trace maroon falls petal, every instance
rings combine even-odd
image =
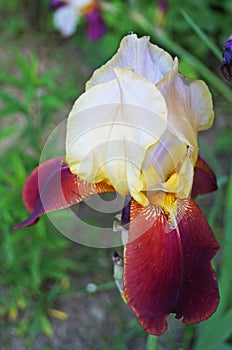
[[[205,161],[199,156],[198,157],[194,170],[194,177],[193,181],[192,194],[191,193],[192,198],[194,198],[198,195],[200,194],[204,194],[217,190],[217,180],[215,175],[213,171]]]
[[[182,219],[179,223],[179,229],[181,240],[184,259],[184,266],[182,278],[182,283],[179,294],[178,299],[173,310],[177,314],[177,318],[183,317],[183,322],[190,324],[194,323],[198,323],[208,318],[216,311],[219,301],[219,295],[218,286],[215,273],[210,262],[220,247],[215,238],[213,233],[204,216],[194,200],[190,199]]]
[[[77,176],[71,173],[69,168],[62,158],[58,157],[41,164],[30,174],[25,183],[23,191],[23,200],[26,207],[31,214],[31,216],[25,221],[14,227],[15,230],[23,227],[32,225],[36,223],[41,215],[64,208],[71,206],[79,202],[88,196],[94,194],[114,191],[113,187],[103,183],[93,184],[85,182]]]
[[[139,322],[147,332],[156,335],[162,334],[167,328],[167,316],[171,313],[176,313],[177,318],[183,317],[183,323],[197,323],[206,319],[214,313],[217,307],[219,300],[218,287],[214,272],[211,266],[211,261],[219,247],[209,226],[200,210],[192,199],[188,204],[186,200],[180,203],[183,215],[177,227],[167,233],[167,214],[151,205],[143,208],[133,200],[131,206],[131,218],[128,242],[125,249],[124,281],[125,295],[128,303],[136,314]]]

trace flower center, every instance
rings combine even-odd
[[[176,196],[176,194],[172,193],[168,193],[161,191],[157,191],[159,192],[151,192],[147,194],[150,203],[155,206],[161,209],[162,212],[166,215],[167,215],[168,224],[167,231],[169,231],[175,228],[177,224],[178,203]]]

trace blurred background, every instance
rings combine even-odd
[[[158,1],[134,0],[89,2],[91,6],[77,9],[74,27],[67,29],[57,14],[66,1],[30,0],[0,1],[0,186],[0,350],[64,350],[110,349],[115,350],[160,350],[164,349],[205,350],[232,350],[232,294],[231,290],[232,238],[232,180],[231,176],[232,124],[231,118],[232,104],[231,83],[225,80],[220,70],[223,46],[232,31],[232,2],[211,0],[168,0]],[[199,135],[201,155],[212,167],[217,175],[219,188],[217,192],[198,198],[198,202],[206,216],[221,246],[214,263],[219,282],[221,297],[220,307],[213,317],[199,325],[185,325],[171,317],[169,330],[159,338],[148,336],[138,324],[134,314],[122,300],[113,282],[112,249],[93,248],[74,243],[57,231],[45,215],[37,225],[17,231],[11,228],[29,216],[22,202],[21,193],[26,177],[39,162],[41,153],[48,137],[55,127],[66,118],[75,100],[84,90],[85,84],[95,69],[105,63],[116,51],[122,37],[132,31],[139,36],[149,35],[153,42],[180,59],[180,71],[186,76],[205,80],[213,95],[215,114],[215,123],[213,128]],[[96,225],[100,219],[89,214],[89,221]],[[88,209],[81,203],[78,208],[88,214]]]

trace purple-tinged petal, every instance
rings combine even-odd
[[[132,200],[131,209],[131,218],[129,234],[129,240],[126,246],[124,258],[124,284],[126,300],[136,314],[139,322],[148,333],[160,335],[167,329],[167,316],[171,313],[176,313],[177,318],[183,317],[183,323],[197,323],[210,317],[216,310],[219,300],[219,296],[217,283],[211,262],[219,247],[209,226],[200,210],[192,199],[187,205],[185,200],[181,201],[183,215],[177,227],[171,231],[167,233],[167,216],[160,210],[151,206],[143,207]]]
[[[199,156],[198,157],[197,162],[196,162],[194,170],[194,175],[192,191],[191,197],[194,198],[198,195],[200,194],[204,194],[217,190],[217,180],[215,175],[213,171],[205,161]]]
[[[221,71],[225,78],[229,81],[231,81],[232,79],[232,35],[230,35],[230,36],[227,40],[223,49],[223,54],[221,67]]]
[[[50,9],[56,9],[67,5],[67,2],[63,0],[51,0],[49,5]]]
[[[42,164],[33,171],[26,180],[23,192],[23,200],[26,207],[32,215],[26,220],[13,228],[18,229],[23,227],[32,225],[36,223],[41,215],[73,205],[79,202],[90,195],[107,192],[114,192],[114,188],[102,182],[97,184],[91,184],[84,181],[77,176],[71,173],[69,168],[60,156],[50,160]]]
[[[85,12],[85,17],[87,29],[86,28],[87,34],[87,38],[92,41],[94,41],[98,40],[105,34],[106,30],[106,26],[104,21],[98,8],[92,8],[94,9],[89,12]]]

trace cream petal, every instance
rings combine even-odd
[[[155,45],[149,42],[150,37],[146,36],[139,38],[135,34],[131,34],[122,39],[118,52],[103,66],[95,71],[93,75],[86,85],[86,89],[92,88],[93,86],[107,82],[115,78],[114,68],[119,67],[124,68],[128,67],[133,69],[138,74],[146,78],[156,84],[166,73],[172,69],[173,63],[172,57],[162,49]]]
[[[98,85],[86,91],[75,103],[68,119],[66,142],[66,159],[73,173],[77,174],[85,180],[91,182],[105,181],[113,185],[116,190],[123,196],[130,194],[137,200],[144,203],[144,195],[140,192],[144,186],[141,174],[141,168],[147,149],[159,140],[167,125],[167,111],[165,101],[155,85],[146,79],[136,74],[130,69],[124,69],[116,68],[115,73],[116,79],[106,83]]]
[[[211,94],[207,86],[204,82],[200,80],[196,80],[191,83],[189,87],[190,88],[191,108],[193,112],[194,117],[198,127],[198,131],[205,130],[209,129],[212,126],[214,119],[213,103]]]
[[[176,172],[180,163],[187,152],[187,147],[186,143],[176,137],[169,128],[167,128],[157,144],[151,146],[148,150],[146,156],[142,165],[142,169],[144,174],[150,171],[150,167],[154,167],[162,182],[165,182],[170,175],[172,173]],[[152,188],[152,184],[150,182],[149,188]]]
[[[177,197],[177,198],[182,199],[190,197],[190,195],[192,188],[194,172],[194,167],[193,160],[191,156],[186,155],[184,161],[178,174],[178,184],[176,193]]]
[[[194,168],[193,163],[191,158],[186,155],[182,161],[182,164],[179,171],[174,173],[170,177],[164,184],[163,191],[167,192],[168,193],[175,193],[175,196],[179,199],[189,198],[192,187]]]
[[[166,130],[158,143],[150,148],[146,155],[145,160],[142,166],[142,173],[145,179],[142,183],[147,184],[147,188],[143,188],[143,191],[161,191],[175,193],[178,198],[187,198],[191,190],[193,177],[193,161],[190,153],[189,154],[187,145],[172,134]]]
[[[168,123],[171,130],[174,135],[179,139],[186,144],[186,147],[190,147],[193,151],[193,157],[196,162],[198,151],[198,146],[197,139],[198,129],[196,124],[195,117],[191,108],[191,104],[190,87],[191,81],[187,80],[188,79],[184,80],[182,76],[178,72],[178,62],[177,57],[174,61],[174,65],[172,70],[157,84],[158,89],[160,90],[165,99],[167,105],[168,111]]]
[[[173,68],[157,85],[165,99],[168,109],[168,120],[173,130],[179,138],[183,139],[189,147],[193,148],[194,152],[193,156],[196,162],[197,154],[198,154],[197,137],[198,131],[207,129],[212,125],[214,116],[213,109],[212,98],[207,86],[203,81],[197,80],[194,81],[184,77],[178,73],[178,61],[176,57]]]

